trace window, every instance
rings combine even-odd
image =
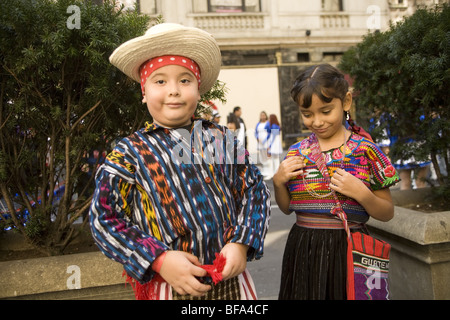
[[[208,0],[208,12],[224,13],[247,12],[261,12],[261,5],[260,0]]]
[[[309,53],[297,53],[297,62],[309,62],[310,60],[310,58]]]
[[[326,62],[340,61],[341,57],[342,59],[343,53],[341,52],[323,52],[323,61]]]
[[[325,11],[337,12],[338,11],[343,11],[343,0],[322,0],[322,10]]]
[[[395,8],[407,8],[408,6],[407,0],[390,0],[389,3],[390,7]]]

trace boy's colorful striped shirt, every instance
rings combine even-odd
[[[270,211],[270,193],[258,169],[250,161],[248,154],[232,133],[227,129],[204,120],[195,120],[192,129],[169,129],[150,124],[121,141],[107,157],[96,177],[96,189],[90,213],[91,230],[100,249],[109,257],[123,264],[126,272],[141,283],[149,281],[155,275],[149,265],[165,250],[180,250],[191,253],[198,257],[201,264],[212,264],[216,255],[228,241],[249,245],[248,259],[260,258],[263,253],[264,240],[268,227]]]

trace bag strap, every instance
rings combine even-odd
[[[342,220],[345,230],[347,233],[347,254],[346,258],[347,262],[347,281],[346,285],[347,299],[350,300],[355,300],[354,275],[353,262],[352,245],[352,236],[348,224],[347,220],[347,216],[343,209],[335,191],[331,189],[332,194],[335,200],[335,206],[332,207],[331,213],[338,216]],[[325,158],[321,151],[319,143],[316,136],[312,133],[310,142],[311,156],[314,161],[325,179],[330,185],[331,181],[326,164]],[[343,156],[345,157],[345,147]]]
[[[310,139],[311,158],[314,160],[317,166],[323,177],[324,177],[328,184],[331,184],[331,181],[324,156],[321,151],[319,143],[317,138],[314,133],[312,133]],[[338,216],[342,221],[344,225],[344,229],[345,229],[349,238],[351,238],[350,230],[348,225],[347,216],[343,209],[341,204],[335,192],[332,188],[331,191],[335,201],[335,205],[333,207],[331,211],[332,214]],[[345,149],[344,151],[344,157],[345,155]]]

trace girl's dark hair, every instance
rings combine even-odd
[[[237,117],[234,113],[229,113],[227,117],[227,123],[234,123],[236,127],[236,129],[240,129],[240,123]]]
[[[311,106],[313,94],[316,94],[324,103],[330,103],[335,98],[341,99],[342,104],[349,89],[349,85],[342,72],[328,64],[321,64],[319,65],[310,67],[298,76],[291,90],[291,96],[298,105],[304,108],[308,108]],[[349,125],[349,129],[358,134],[365,137],[370,140],[373,141],[370,135],[362,127],[357,126],[351,117],[349,112],[345,111],[346,120]]]
[[[276,115],[275,114],[271,114],[269,117],[269,121],[270,125],[275,124],[278,126],[280,126],[279,122]]]
[[[343,101],[348,91],[349,87],[347,80],[344,78],[344,74],[334,67],[328,64],[322,64],[310,67],[298,76],[291,90],[291,97],[298,105],[304,108],[310,108],[313,94],[315,94],[323,101],[327,103],[331,102],[335,97]]]

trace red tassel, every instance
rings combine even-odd
[[[224,267],[226,262],[226,258],[221,254],[219,254],[215,253],[216,258],[213,263],[213,265],[202,265],[201,267],[208,272],[208,273],[211,277],[214,284],[216,284],[221,281],[223,280],[222,273]]]
[[[126,276],[125,285],[130,284],[134,292],[136,300],[157,300],[158,298],[156,293],[158,286],[165,280],[157,273],[152,279],[152,280],[146,283],[142,284],[137,281],[133,278],[128,275],[124,270],[122,276]]]
[[[154,300],[158,299],[157,292],[159,287],[165,280],[157,273],[152,279],[152,280],[146,283],[142,284],[137,281],[126,273],[124,269],[122,277],[126,276],[125,285],[130,284],[134,292],[136,300]],[[226,259],[222,254],[215,253],[216,258],[212,265],[202,265],[201,268],[205,269],[211,277],[214,284],[216,284],[223,280],[222,274],[221,274],[225,265]]]

